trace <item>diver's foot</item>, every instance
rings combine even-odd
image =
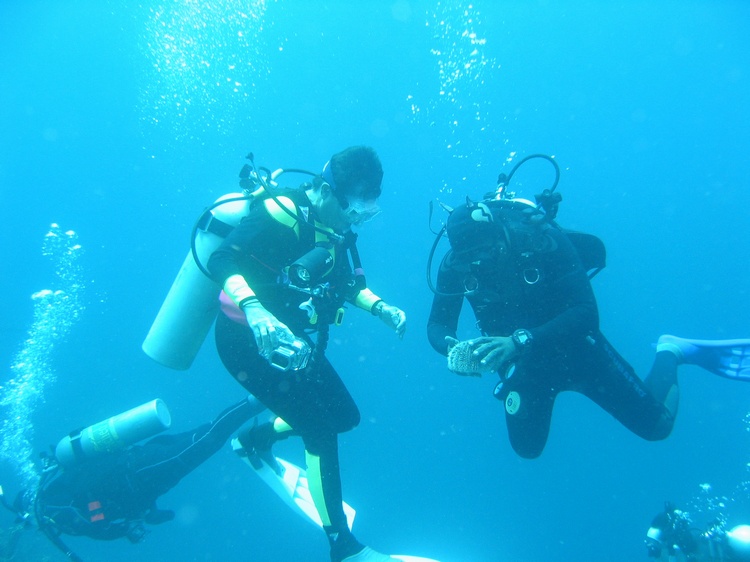
[[[750,339],[722,340],[693,340],[670,335],[662,335],[657,342],[656,352],[669,351],[677,357],[678,364],[689,364],[699,366],[715,374],[729,378],[750,381]]]
[[[369,547],[365,546],[362,550],[355,554],[347,557],[342,560],[342,562],[393,562],[397,559],[392,558],[392,557],[375,551]]]
[[[674,354],[677,358],[679,364],[683,364],[689,362],[685,359],[693,356],[696,352],[695,348],[685,339],[670,335],[661,335],[657,342],[656,349],[657,353],[663,351],[668,351]]]
[[[280,473],[281,469],[273,454],[271,449],[272,445],[275,441],[275,433],[272,423],[266,423],[258,425],[256,422],[252,427],[239,433],[237,438],[244,452],[256,470],[260,470],[264,463],[271,467],[275,472]]]

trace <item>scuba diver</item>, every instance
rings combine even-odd
[[[214,420],[193,430],[176,434],[153,435],[169,427],[172,418],[161,399],[154,401],[64,437],[51,455],[43,454],[43,470],[37,489],[20,491],[12,505],[0,494],[3,505],[17,515],[17,522],[28,528],[38,528],[70,559],[77,562],[82,559],[64,543],[60,535],[86,536],[98,540],[113,540],[125,537],[132,543],[138,543],[149,531],[145,525],[157,525],[174,519],[176,513],[156,507],[156,500],[175,486],[187,475],[218,451],[240,427],[266,408],[252,395],[220,412]],[[148,437],[152,438],[142,444],[136,442]]]
[[[554,401],[561,391],[576,391],[591,399],[631,431],[647,440],[664,440],[672,431],[679,400],[677,365],[695,364],[722,377],[750,381],[750,340],[689,340],[665,334],[658,339],[654,364],[643,381],[600,332],[598,310],[590,279],[605,266],[605,246],[595,236],[563,230],[554,220],[562,197],[555,192],[560,174],[555,159],[544,155],[531,155],[518,162],[508,175],[500,174],[497,189],[480,202],[467,201],[450,212],[447,222],[436,238],[428,261],[427,282],[435,293],[427,327],[429,341],[435,350],[448,357],[448,368],[457,374],[478,376],[485,372],[495,372],[501,377],[493,393],[504,406],[511,447],[523,458],[536,458],[542,453],[548,437]],[[557,174],[553,186],[536,196],[536,203],[515,196],[507,187],[519,167],[533,158],[544,158],[553,165]],[[470,304],[482,337],[459,341],[456,332],[464,298]],[[444,232],[451,246],[439,267],[436,287],[431,280],[431,261]]]
[[[667,562],[740,562],[750,560],[750,525],[737,525],[728,531],[722,517],[717,518],[704,532],[695,527],[689,513],[679,509],[672,503],[667,500],[663,511],[655,516],[647,532],[645,541],[648,557]]]
[[[258,185],[266,192],[253,201],[246,216],[231,230],[207,261],[207,270],[224,291],[220,294],[221,310],[215,323],[215,339],[220,358],[231,375],[276,415],[273,421],[255,426],[238,436],[246,455],[260,455],[272,464],[271,445],[292,435],[303,438],[309,490],[330,544],[330,555],[332,562],[378,562],[393,559],[358,542],[349,529],[343,508],[338,452],[338,434],[352,429],[360,422],[360,413],[344,384],[325,355],[330,325],[341,323],[345,303],[353,304],[381,320],[401,338],[406,328],[406,316],[401,309],[387,304],[366,286],[351,227],[362,225],[380,212],[376,200],[381,195],[382,167],[376,152],[371,147],[353,146],[333,155],[320,174],[310,174],[313,180],[295,189],[270,187],[275,176],[254,168],[241,173],[246,188]]]
[[[667,501],[663,511],[655,516],[647,532],[646,543],[649,557],[660,559],[664,556],[666,560],[676,560],[677,553],[681,553],[685,560],[695,560],[698,550],[698,540],[688,513],[678,509],[672,503]]]

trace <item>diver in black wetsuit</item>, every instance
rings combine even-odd
[[[379,212],[376,201],[381,192],[382,168],[375,151],[368,147],[352,147],[334,155],[312,182],[296,189],[267,188],[267,196],[254,202],[247,217],[231,232],[209,259],[208,270],[224,290],[215,334],[218,352],[227,370],[278,417],[239,436],[240,443],[248,453],[268,451],[274,442],[294,434],[301,437],[305,445],[308,485],[330,543],[332,561],[376,561],[392,559],[360,544],[349,531],[343,510],[338,455],[338,434],[354,428],[360,421],[359,411],[343,382],[324,355],[330,323],[340,323],[345,301],[380,318],[401,337],[406,327],[405,313],[374,295],[365,285],[350,227],[364,223]]]
[[[559,200],[552,197],[553,188],[538,198],[539,204],[517,198],[505,188],[512,174],[501,178],[498,190],[481,203],[468,202],[452,211],[445,228],[451,247],[440,266],[428,327],[428,339],[435,350],[449,357],[449,368],[460,375],[496,371],[501,378],[494,395],[504,404],[510,442],[522,458],[539,457],[547,440],[554,400],[561,391],[576,391],[589,397],[634,433],[648,440],[662,440],[671,433],[678,405],[677,364],[694,363],[723,376],[747,380],[750,375],[750,340],[704,341],[661,336],[654,363],[645,381],[640,379],[599,330],[598,309],[587,272],[589,256],[579,251],[570,240],[580,240],[580,233],[566,233],[553,222]],[[456,340],[457,321],[465,298],[475,314],[482,337],[462,342]],[[604,266],[603,244],[588,244],[598,252],[598,269]]]
[[[19,521],[33,521],[71,560],[81,560],[60,538],[61,534],[86,536],[99,540],[113,540],[125,537],[133,543],[140,541],[148,531],[145,525],[161,524],[174,518],[174,511],[158,509],[156,500],[175,486],[186,476],[223,447],[232,434],[245,423],[265,409],[255,397],[250,396],[221,412],[213,421],[183,433],[158,435],[141,444],[132,445],[122,450],[105,453],[89,458],[80,458],[74,465],[64,467],[53,457],[45,457],[46,463],[38,488],[19,493],[13,505],[7,507],[19,515]]]

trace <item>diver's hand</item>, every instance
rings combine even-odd
[[[397,307],[386,304],[382,301],[381,301],[375,306],[379,307],[376,309],[377,315],[387,326],[394,330],[399,337],[403,339],[406,329],[406,316],[404,312]]]
[[[485,366],[490,370],[498,370],[518,355],[518,351],[516,346],[511,337],[482,337],[472,340],[472,356],[478,359],[481,365]]]
[[[251,330],[252,330],[259,353],[264,357],[269,357],[272,351],[277,348],[284,332],[290,341],[294,336],[288,327],[262,306],[259,300],[255,299],[243,305],[243,310]]]

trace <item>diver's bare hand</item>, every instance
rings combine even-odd
[[[518,351],[512,337],[495,336],[497,337],[482,337],[472,340],[472,356],[478,359],[482,365],[487,366],[488,370],[499,370],[518,355]]]

